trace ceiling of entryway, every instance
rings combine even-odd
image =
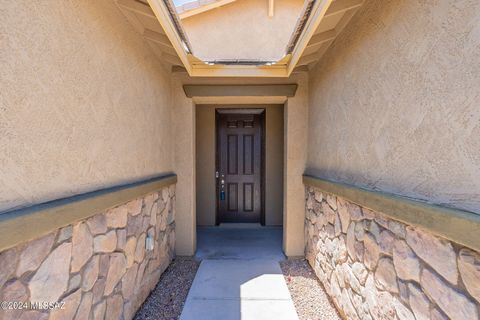
[[[248,46],[253,47],[263,41],[249,41],[247,37],[236,39],[241,33],[215,29],[215,19],[233,20],[232,15],[242,16],[239,12],[250,0],[199,0],[193,1],[173,0],[114,0],[120,9],[132,25],[144,38],[161,61],[169,66],[184,67],[191,76],[235,76],[288,77],[296,67],[311,68],[318,62],[338,35],[365,0],[307,0],[298,6],[298,11],[291,10],[289,24],[281,30],[290,30],[273,40],[264,39],[271,44],[270,48],[248,50]],[[259,12],[268,14],[271,19],[275,19],[275,1],[279,2],[283,0],[255,0],[259,7]],[[239,17],[235,29],[248,29]],[[279,48],[286,44],[284,50],[272,51],[272,48]],[[241,43],[231,50],[237,40]],[[270,36],[257,34],[255,38]],[[202,30],[201,22],[206,20]],[[194,16],[202,15],[201,20]],[[219,50],[223,45],[227,49]],[[294,4],[296,0],[288,0]],[[225,12],[223,17],[220,13]]]

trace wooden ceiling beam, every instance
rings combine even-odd
[[[292,53],[292,58],[287,68],[287,76],[289,76],[297,65],[302,56],[304,51],[310,40],[314,34],[329,8],[332,4],[332,0],[321,0],[314,2],[310,15],[301,34],[300,34]]]
[[[152,41],[148,39],[145,39],[150,45],[153,48],[154,52],[161,52],[158,54],[160,58],[163,52],[167,53],[171,55],[177,55],[176,52],[173,47],[169,46],[166,46]]]
[[[143,34],[144,29],[145,29],[144,25],[140,20],[139,18],[134,12],[127,9],[117,4],[117,6],[119,9],[131,24],[134,28],[135,30],[141,34]]]
[[[268,0],[268,15],[269,17],[273,17],[274,15],[274,0]]]
[[[308,65],[317,61],[321,58],[326,51],[333,42],[333,38],[332,40],[323,43],[318,51],[309,55],[301,57],[301,58],[298,63],[297,66]]]
[[[332,15],[343,11],[344,13],[342,17],[335,27],[336,28],[314,35],[311,39],[306,48],[314,50],[317,45],[319,47],[317,51],[311,54],[304,56],[302,56],[297,65],[308,65],[309,67],[315,64],[319,61],[336,38],[348,23],[364,2],[364,0],[338,0],[333,2],[327,11],[326,16],[330,13]]]
[[[327,11],[325,14],[325,18],[326,17],[338,14],[353,9],[360,7],[363,4],[364,0],[337,0],[332,2]]]
[[[168,46],[173,48],[173,47],[170,41],[166,35],[153,31],[149,29],[145,29],[143,34],[144,38],[161,45]]]
[[[350,10],[346,12],[338,23],[334,30],[335,30],[336,35],[338,36],[348,23],[351,19],[358,9],[358,6],[356,9]],[[326,52],[329,47],[333,42],[334,38],[331,42],[326,42],[328,46],[324,47],[322,46],[317,53],[318,57],[319,61]]]
[[[147,0],[149,4],[151,9],[154,13],[157,20],[160,24],[166,35],[170,41],[178,56],[173,58],[180,59],[180,63],[173,59],[171,55],[162,55],[162,57],[169,62],[175,62],[171,64],[183,65],[191,75],[192,67],[188,59],[188,50],[184,41],[179,33],[179,31],[173,20],[171,18],[171,14],[168,8],[163,0]]]
[[[154,13],[150,7],[136,1],[130,0],[117,0],[117,4],[121,7],[137,14],[145,16],[151,18],[156,19],[156,17]]]
[[[335,30],[336,29],[332,29],[318,34],[315,34],[310,40],[306,48],[307,49],[311,47],[315,46],[328,41],[334,40],[337,34]]]
[[[315,52],[315,53],[301,57],[301,58],[297,64],[297,67],[307,65],[312,63],[318,61],[319,57],[317,52]]]
[[[351,19],[355,14],[358,11],[359,7],[356,7],[355,9],[345,12],[341,19],[340,20],[335,27],[335,31],[336,35],[340,34],[343,29],[344,29]]]

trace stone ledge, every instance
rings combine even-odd
[[[314,187],[331,194],[339,196],[359,205],[375,211],[380,212],[392,218],[405,223],[421,227],[447,239],[478,251],[480,250],[480,215],[470,212],[435,205],[393,195],[369,190],[308,175],[303,175],[303,181],[305,185]]]
[[[25,242],[38,238],[55,230],[76,222],[90,217],[130,200],[161,189],[177,182],[177,178],[176,174],[168,174],[132,184],[125,185],[92,192],[72,197],[57,200],[34,206],[5,213],[0,215],[0,252]]]

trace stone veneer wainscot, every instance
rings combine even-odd
[[[62,319],[132,319],[137,310],[157,283],[161,275],[174,257],[175,227],[175,184],[161,190],[133,200],[87,219],[65,227],[42,237],[0,253],[0,301],[65,301],[64,310],[0,310],[0,319]],[[145,242],[148,235],[154,237],[154,250],[145,251]]]
[[[480,253],[434,235],[428,231],[396,221],[381,213],[373,211],[312,187],[306,187],[306,214],[305,225],[306,257],[341,313],[348,319],[399,319],[404,320],[442,319],[475,320],[479,319],[480,298]]]

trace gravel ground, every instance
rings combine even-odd
[[[327,294],[308,263],[305,259],[296,259],[294,260],[287,260],[280,263],[283,273],[298,315],[300,320],[342,320]]]
[[[177,257],[169,266],[162,275],[158,284],[144,303],[135,316],[135,320],[174,320],[179,319],[181,313],[188,293],[199,266],[200,262],[190,258],[179,258]]]
[[[184,304],[188,293],[199,266],[200,262],[190,258],[176,258],[162,275],[158,284],[144,303],[135,316],[135,320],[175,320],[179,319]],[[288,260],[280,262],[281,267],[300,320],[342,320],[333,304],[325,292],[323,287],[306,260],[302,259],[296,260]]]

